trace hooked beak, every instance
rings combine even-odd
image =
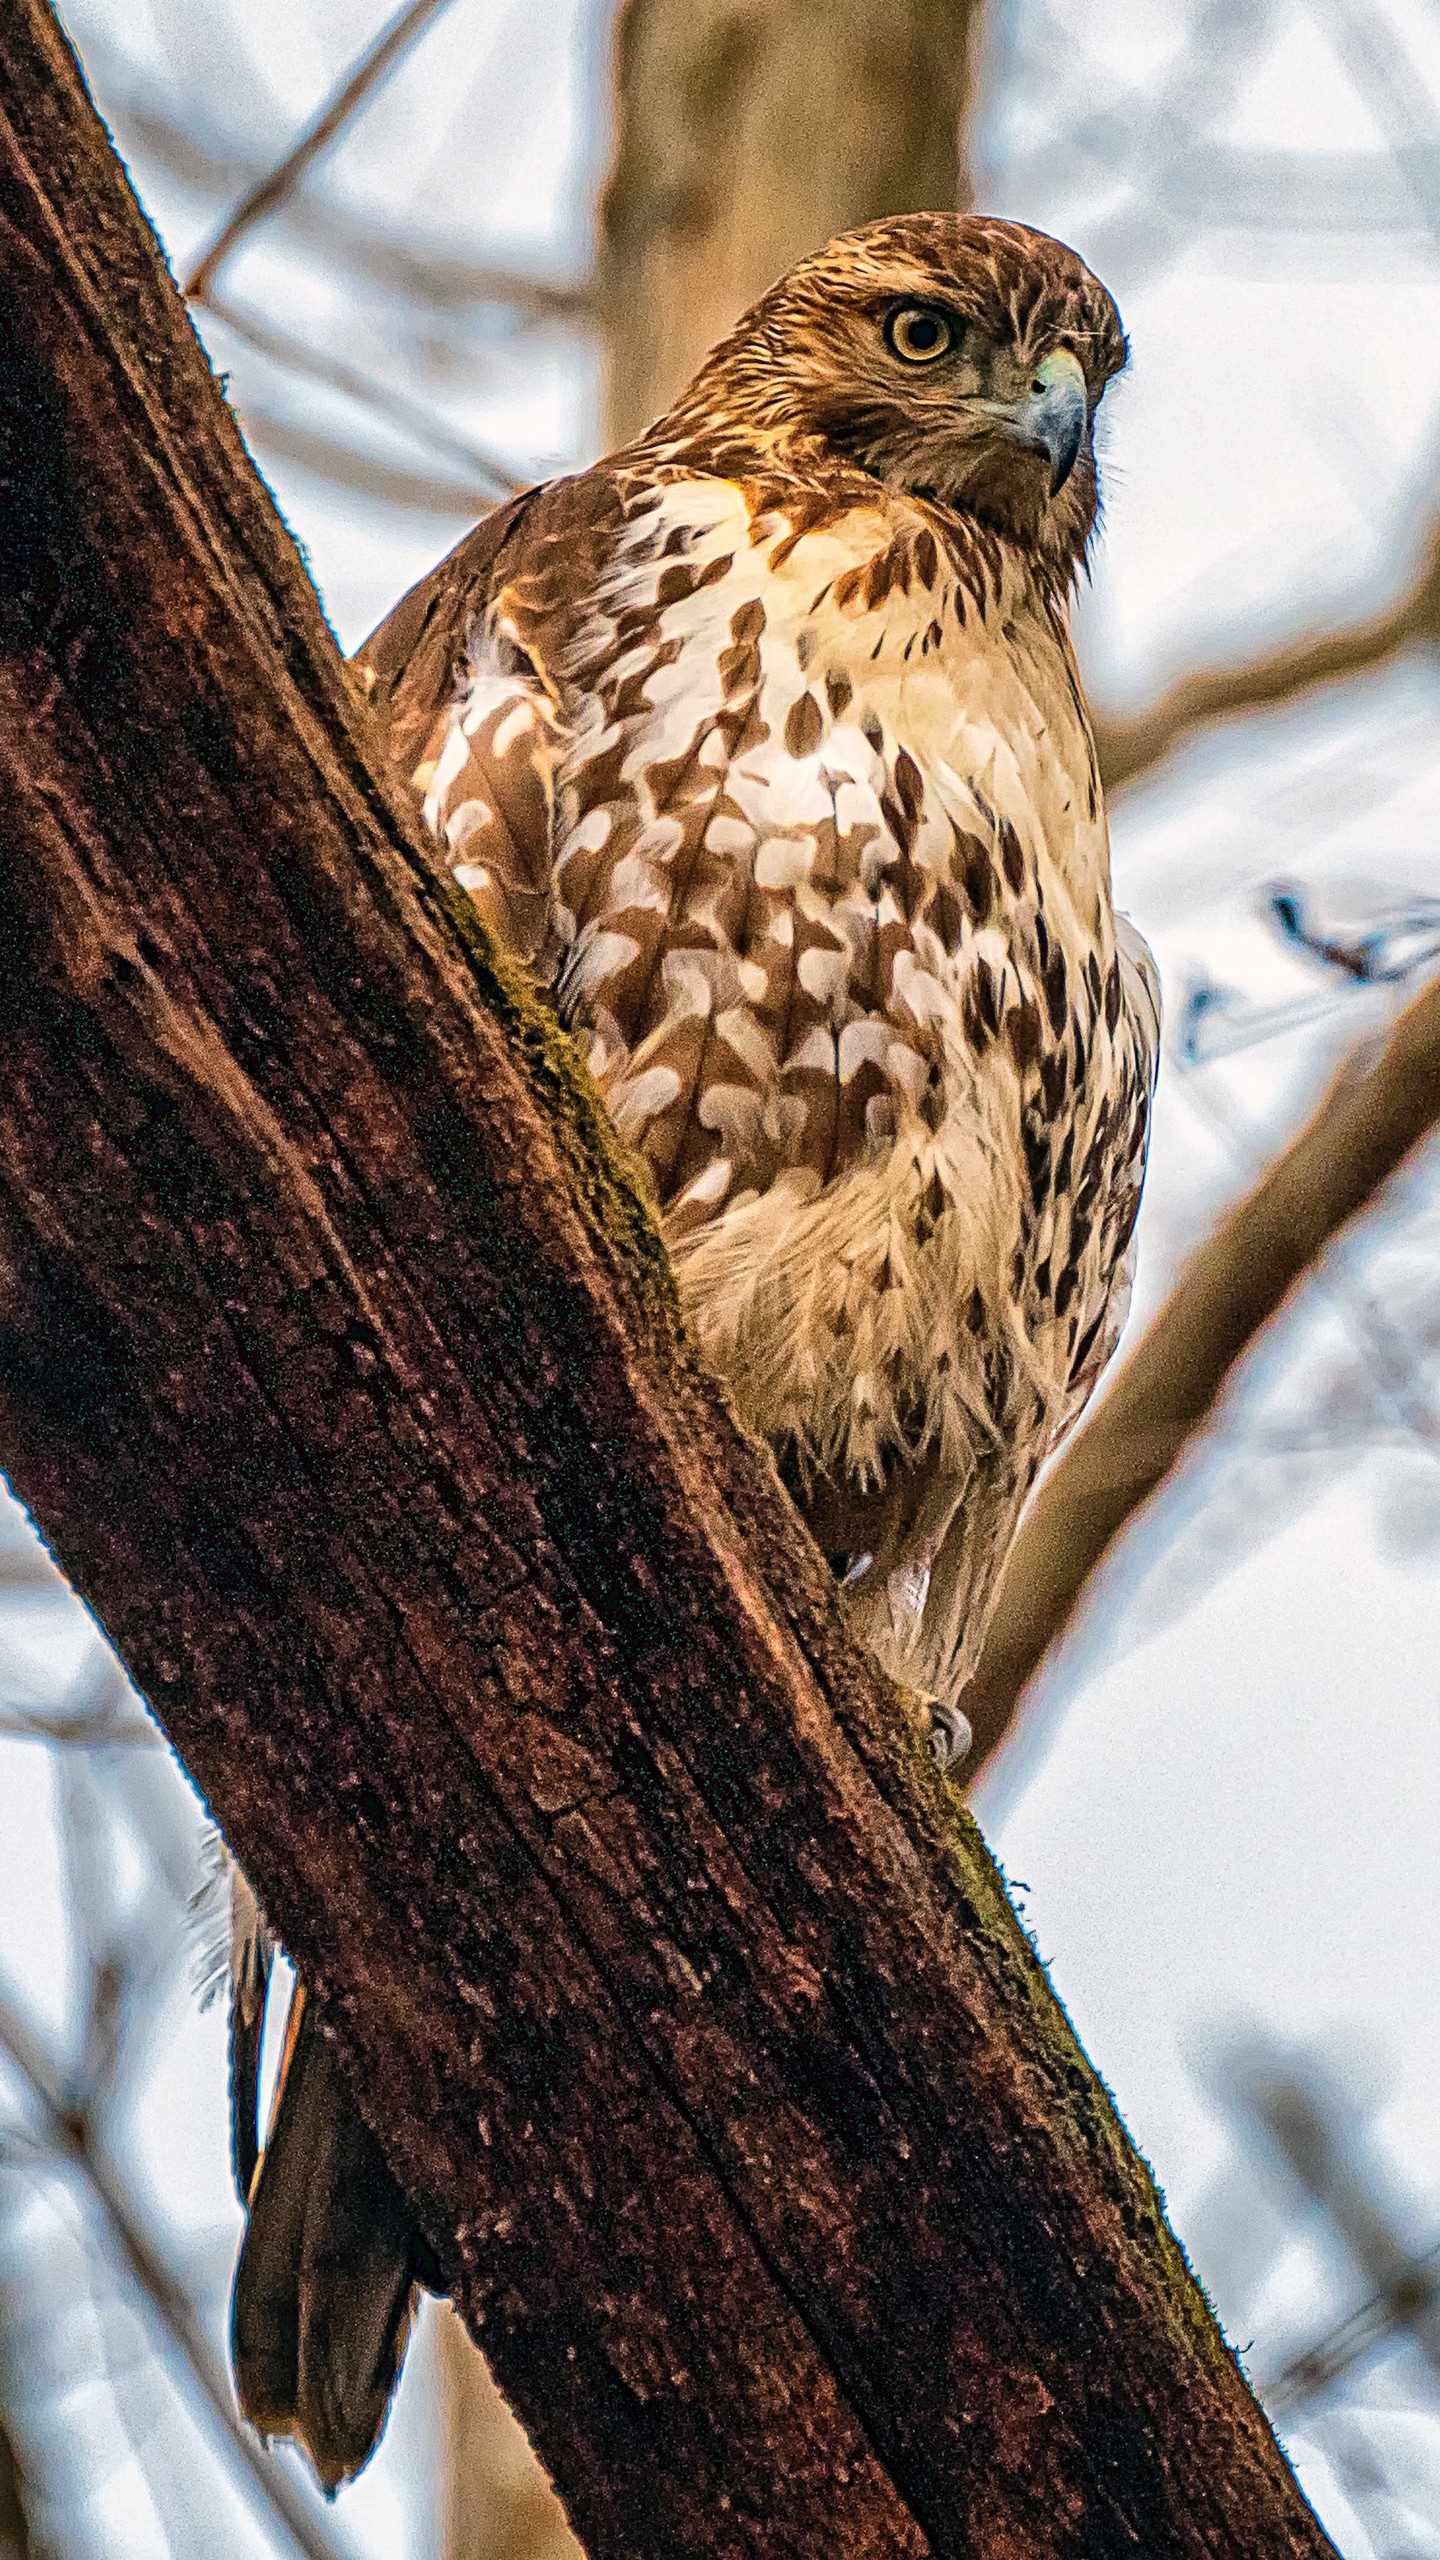
[[[1056,495],[1072,474],[1089,422],[1089,401],[1083,370],[1076,356],[1065,348],[1050,352],[1037,367],[1028,396],[1001,412],[1008,430],[1024,445],[1049,457],[1051,497]]]

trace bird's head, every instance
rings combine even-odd
[[[750,435],[777,458],[820,446],[890,487],[968,515],[1069,573],[1083,560],[1099,505],[1092,428],[1103,389],[1126,362],[1126,339],[1111,295],[1068,246],[1022,225],[983,217],[924,214],[883,221],[844,235],[791,270],[750,310],[709,358],[670,418]]]

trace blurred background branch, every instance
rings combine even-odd
[[[22,2475],[11,2439],[0,2416],[0,2560],[33,2560],[34,2549],[24,2509]]]
[[[439,2312],[433,2331],[437,2383],[444,2431],[442,2560],[584,2560],[556,2495],[458,2316],[447,2305]]]
[[[1044,1477],[1011,1550],[977,1670],[963,1701],[975,1736],[966,1782],[975,1780],[1023,1708],[1024,1688],[1080,1604],[1088,1581],[1127,1525],[1177,1464],[1258,1335],[1348,1221],[1363,1210],[1440,1120],[1440,982],[1434,982],[1399,1016],[1381,1053],[1358,1053],[1346,1062],[1315,1118],[1193,1256],[1164,1308]]]
[[[249,188],[202,255],[183,290],[195,304],[209,300],[220,269],[248,232],[275,213],[296,191],[314,164],[332,148],[408,51],[448,5],[450,0],[411,0],[359,59],[334,94],[276,165]]]
[[[840,231],[893,212],[969,202],[965,139],[980,18],[979,0],[684,0],[624,0],[615,26],[618,139],[603,197],[596,299],[607,345],[605,442],[620,444],[657,416],[735,319],[787,266]]]
[[[1383,611],[1223,669],[1197,671],[1180,679],[1154,705],[1127,718],[1113,715],[1097,724],[1097,746],[1106,790],[1112,793],[1143,778],[1202,730],[1291,704],[1314,690],[1375,672],[1407,650],[1440,645],[1440,534],[1432,527],[1427,534],[1423,560],[1414,581]]]
[[[335,2560],[334,2547],[305,2502],[238,2415],[227,2366],[206,2337],[187,2294],[162,2261],[101,2147],[95,2119],[117,2076],[123,2011],[130,1988],[122,1955],[92,1949],[84,2060],[76,2088],[64,2092],[40,2045],[4,1991],[0,1989],[0,2050],[40,2112],[45,2142],[55,2157],[83,2175],[131,2280],[162,2325],[210,2413],[264,2505],[281,2521],[294,2549],[310,2560]],[[97,1864],[109,1842],[98,1828],[73,1840],[77,1900],[88,1919],[99,1915]]]

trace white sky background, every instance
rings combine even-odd
[[[1261,2378],[1362,2298],[1359,2278],[1289,2200],[1219,2095],[1219,2058],[1247,2035],[1320,2055],[1368,2112],[1412,2241],[1440,2240],[1440,1717],[1440,1390],[1434,1186],[1420,1173],[1397,1216],[1346,1249],[1231,1398],[1211,1453],[1131,1542],[979,1808],[1070,2013],[1168,2195],[1174,2220]],[[1372,607],[1407,574],[1434,500],[1440,409],[1440,7],[1415,0],[1275,0],[1274,8],[1010,0],[996,11],[982,140],[982,201],[1068,236],[1115,289],[1133,339],[1132,371],[1105,403],[1107,529],[1081,632],[1090,687],[1104,704],[1135,708],[1179,672]],[[1265,902],[1276,883],[1304,888],[1329,922],[1405,921],[1420,949],[1439,918],[1440,715],[1432,666],[1417,664],[1193,748],[1114,812],[1117,887],[1162,959],[1172,1031],[1143,1225],[1141,1312],[1314,1095],[1335,1055],[1384,1020],[1397,992],[1350,993],[1275,933]],[[561,283],[584,278],[604,116],[602,0],[457,0],[310,188],[394,235]],[[207,2439],[156,2372],[117,2289],[88,2304],[74,2208],[53,2185],[20,2215],[18,2170],[0,2179],[0,2326],[46,2282],[63,2308],[24,2349],[39,2410],[42,2351],[93,2469],[86,2517],[66,2517],[66,2548],[124,2559],[266,2549]],[[245,170],[277,156],[391,12],[373,0],[76,0],[64,13],[179,272],[213,229],[220,200],[181,183],[132,122],[145,106]],[[416,312],[338,272],[281,226],[240,255],[224,286],[251,309],[385,381],[526,476],[587,459],[597,435],[593,355],[556,323],[522,332],[493,311]],[[221,2016],[189,1998],[171,1894],[168,1992],[140,2086],[117,2118],[117,2150],[220,2337],[236,2217],[228,2192]],[[1405,2353],[1291,2437],[1307,2484],[1350,2560],[1432,2560],[1440,2544],[1440,2387]],[[0,1741],[0,1968],[59,2046],[69,2028],[65,1887],[53,1830],[54,1753]],[[261,454],[344,644],[351,647],[467,521],[379,506]],[[431,2417],[422,2372],[367,2480],[342,2499],[332,2528],[349,2549],[404,2560],[434,2550]],[[217,324],[207,334],[239,404],[417,471],[464,472],[330,390],[305,389]],[[27,1700],[63,1696],[89,1639],[62,1610],[30,1598],[0,1613],[0,1693]],[[1380,2457],[1407,2510],[1385,2508],[1353,2467]],[[193,1854],[179,1786],[163,1818],[176,1858]],[[1197,1066],[1180,1056],[1184,1033],[1236,1047]]]

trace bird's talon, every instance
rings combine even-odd
[[[925,1702],[931,1748],[940,1769],[945,1772],[954,1767],[968,1755],[973,1745],[973,1731],[968,1719],[960,1709],[930,1697]]]

